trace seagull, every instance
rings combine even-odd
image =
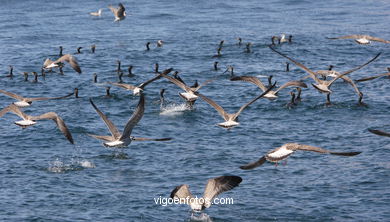
[[[335,78],[329,81],[323,80],[318,79],[315,73],[311,70],[302,64],[290,58],[274,49],[273,47],[269,46],[270,49],[282,56],[286,58],[301,68],[305,71],[310,74],[311,78],[315,79],[316,84],[312,84],[314,88],[316,88],[319,92],[328,94],[332,92],[330,89],[331,85],[338,79],[365,66],[367,65],[379,57],[381,53],[378,53],[375,57],[364,64],[362,65],[347,71],[339,75]]]
[[[253,169],[264,164],[267,160],[271,162],[275,162],[277,164],[278,162],[288,158],[293,153],[298,150],[317,152],[323,154],[328,154],[344,156],[354,156],[359,154],[362,152],[335,152],[331,151],[318,147],[307,145],[300,144],[296,143],[287,143],[282,146],[274,149],[270,151],[265,155],[263,156],[258,160],[254,162],[250,163],[246,165],[240,166],[241,169],[246,170]]]
[[[390,133],[388,132],[383,131],[374,129],[369,129],[367,130],[374,134],[382,136],[390,137]]]
[[[61,99],[66,98],[74,94],[75,93],[71,93],[65,96],[59,97],[37,97],[33,98],[23,97],[19,95],[3,90],[0,89],[0,93],[2,93],[19,101],[12,103],[15,105],[22,108],[25,107],[27,107],[31,105],[33,101],[41,101],[46,100]]]
[[[114,148],[114,147],[118,148],[122,148],[126,147],[133,141],[164,141],[171,140],[171,138],[154,139],[146,138],[138,138],[130,136],[133,129],[141,119],[144,113],[144,108],[145,102],[144,95],[141,93],[140,99],[135,111],[131,117],[128,121],[121,135],[119,131],[115,126],[96,106],[90,98],[90,102],[96,111],[105,123],[109,130],[112,136],[103,136],[88,134],[90,136],[100,140],[107,141],[103,143],[104,146]]]
[[[225,122],[220,123],[216,124],[221,127],[229,129],[238,125],[239,125],[238,118],[238,117],[244,109],[268,93],[276,84],[276,81],[272,86],[263,93],[242,106],[241,106],[239,110],[235,113],[230,114],[224,111],[224,109],[212,100],[209,98],[197,92],[195,94],[200,97],[210,105],[222,116],[225,121]]]
[[[162,40],[158,40],[157,43],[157,47],[162,47],[164,43]]]
[[[81,73],[82,73],[81,69],[76,59],[73,55],[69,54],[65,54],[55,61],[51,61],[50,59],[46,59],[44,63],[43,68],[47,69],[55,67],[58,67],[60,62],[61,63],[68,62],[74,70],[80,74]]]
[[[41,120],[47,119],[52,120],[54,121],[59,129],[65,136],[69,141],[72,145],[74,142],[71,134],[62,118],[57,114],[54,112],[50,112],[37,116],[32,116],[28,115],[21,111],[19,107],[15,104],[11,104],[0,111],[0,117],[1,117],[6,114],[6,113],[11,112],[22,118],[24,120],[16,121],[15,124],[23,128],[27,128],[28,127],[36,124],[36,121]]]
[[[347,35],[345,36],[329,38],[326,39],[329,39],[333,39],[331,40],[338,39],[353,39],[359,44],[370,44],[372,40],[373,41],[376,41],[384,43],[390,43],[390,41],[375,37],[374,37],[367,35]]]
[[[272,90],[267,93],[264,97],[270,100],[276,99],[278,96],[276,95],[280,92],[279,91],[287,87],[291,86],[307,88],[307,85],[304,83],[300,81],[291,81],[284,84],[276,90],[274,91]],[[266,87],[258,78],[250,76],[236,76],[229,79],[232,81],[243,81],[248,82],[254,84],[260,88],[263,92],[267,91],[267,89]]]
[[[194,197],[191,193],[189,189],[189,185],[185,184],[180,185],[176,187],[171,193],[170,197],[173,199],[179,199],[180,203],[184,203],[188,204],[191,208],[193,212],[199,212],[211,206],[213,201],[215,197],[222,193],[230,190],[238,186],[242,182],[242,178],[238,176],[222,176],[214,178],[208,180],[204,191],[203,198]]]
[[[99,18],[102,14],[102,9],[100,9],[96,12],[90,12],[89,14],[93,16],[98,16]]]
[[[160,74],[158,75],[157,75],[153,78],[145,82],[140,84],[141,85],[136,86],[128,84],[120,83],[116,83],[108,82],[108,84],[109,84],[126,89],[127,90],[131,90],[133,91],[133,95],[140,95],[141,93],[148,84],[156,80],[161,78],[163,76]],[[161,73],[165,75],[172,71],[172,68],[169,69],[165,70]]]
[[[193,88],[186,85],[184,82],[170,76],[166,75],[163,73],[160,75],[162,76],[179,87],[185,91],[186,92],[179,93],[179,94],[182,98],[186,100],[187,103],[191,108],[196,101],[198,97],[195,93],[202,87],[209,83],[213,81],[215,79],[211,79],[206,81],[201,85],[197,85],[199,86]]]
[[[126,15],[125,8],[122,3],[119,3],[119,8],[115,8],[111,6],[108,6],[112,12],[114,14],[115,18],[114,22],[119,21],[120,21],[126,18]]]
[[[282,43],[287,42],[291,43],[292,41],[292,35],[289,35],[288,39],[287,39],[285,34],[281,34],[281,37],[279,39],[279,44]]]

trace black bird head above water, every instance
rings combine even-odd
[[[133,76],[133,75],[132,71],[133,67],[131,64],[128,68],[128,76]]]
[[[34,78],[33,82],[36,83],[38,82],[38,76],[37,72],[32,72],[34,76]]]
[[[289,34],[288,42],[291,43],[292,41],[292,37],[294,36],[290,35]]]
[[[290,63],[288,62],[286,62],[286,72],[289,72],[290,70],[289,65],[290,67]]]
[[[81,50],[83,47],[78,47],[77,49],[77,53],[75,54],[81,54],[82,53]]]
[[[251,52],[250,46],[251,48],[252,43],[248,42],[246,45],[246,52],[249,53]]]
[[[27,72],[22,73],[24,74],[24,81],[28,81],[28,72]]]
[[[105,97],[107,98],[112,97],[110,93],[110,88],[112,87],[108,86],[106,88],[106,93]]]
[[[44,79],[46,75],[44,68],[41,68],[41,75]]]
[[[93,82],[96,83],[97,83],[97,74],[95,72],[93,75]]]
[[[189,87],[192,88],[197,88],[199,85],[198,81],[196,79],[195,82],[192,86]]]
[[[75,98],[79,98],[79,94],[77,93],[79,93],[79,89],[77,88],[75,88],[74,91]]]
[[[91,46],[91,52],[94,53],[95,53],[96,47],[96,45],[94,44],[92,45]]]
[[[6,77],[12,78],[13,76],[13,67],[11,64],[9,67],[9,73]]]
[[[146,44],[146,50],[149,51],[150,49],[150,44],[152,43],[148,42]]]
[[[217,71],[218,69],[218,63],[220,62],[216,61],[214,63],[214,70]]]
[[[61,46],[59,46],[60,52],[59,51],[59,56],[63,56],[63,47]]]
[[[333,71],[331,70],[335,67],[333,65],[329,65],[329,66],[328,70],[331,71]]]
[[[241,46],[242,44],[242,38],[238,37],[237,39],[238,41],[238,45]]]
[[[123,83],[122,76],[123,78],[123,73],[121,72],[119,73],[118,74],[118,83]]]
[[[121,72],[121,61],[119,60],[117,60],[117,71],[118,73]]]
[[[158,73],[159,71],[159,64],[157,63],[155,63],[154,68],[155,73]]]

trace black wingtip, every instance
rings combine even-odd
[[[170,198],[174,199],[172,198],[174,198],[176,193],[183,185],[178,185],[180,186],[176,186],[174,189],[174,191],[173,189],[170,195]]]

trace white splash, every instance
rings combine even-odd
[[[85,168],[95,168],[96,166],[94,163],[88,160],[84,160],[86,159],[79,161],[80,166],[84,167]]]
[[[191,108],[186,104],[169,104],[169,105],[162,107],[161,110],[160,115],[168,115],[166,116],[178,115],[187,110],[191,110]]]

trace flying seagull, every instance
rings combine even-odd
[[[186,100],[187,103],[191,108],[196,101],[198,97],[195,93],[202,87],[209,83],[213,81],[215,79],[211,79],[206,81],[201,85],[199,85],[195,87],[190,87],[186,85],[183,81],[181,81],[177,78],[172,77],[164,74],[165,73],[161,73],[161,77],[162,76],[170,81],[185,91],[186,92],[179,93],[179,94],[182,98]]]
[[[91,104],[102,119],[105,123],[109,130],[112,136],[103,136],[88,134],[88,135],[97,139],[105,141],[103,144],[104,146],[109,147],[123,148],[128,146],[133,140],[140,141],[166,141],[172,138],[155,139],[143,138],[137,138],[130,136],[133,129],[141,119],[143,117],[145,101],[143,93],[141,93],[140,99],[135,111],[128,121],[122,133],[120,133],[113,123],[98,109],[91,99],[90,100]]]
[[[209,98],[201,94],[196,92],[195,94],[200,97],[210,105],[222,116],[225,121],[225,122],[220,123],[216,124],[221,127],[226,128],[228,129],[236,126],[239,125],[238,118],[238,117],[244,109],[253,103],[257,100],[266,95],[276,84],[276,81],[270,88],[260,95],[250,101],[242,106],[240,108],[236,113],[232,113],[232,114],[225,112],[225,110],[215,102]]]
[[[304,83],[300,81],[291,81],[284,84],[276,90],[275,91],[273,90],[269,91],[264,97],[265,98],[272,100],[277,98],[278,96],[279,91],[287,87],[291,86],[307,88],[307,85]],[[258,78],[250,76],[236,76],[229,79],[232,81],[243,81],[251,83],[257,86],[264,92],[268,89],[266,87]]]
[[[353,39],[359,44],[369,44],[372,42],[370,41],[375,41],[385,43],[390,43],[390,41],[375,37],[374,37],[367,35],[347,35],[345,36],[338,37],[326,38],[329,39],[333,39],[331,40],[338,39]]]
[[[158,75],[157,75],[153,78],[145,82],[140,84],[141,85],[136,86],[128,84],[120,83],[116,83],[108,82],[109,84],[126,89],[127,90],[131,90],[133,91],[133,95],[140,95],[141,91],[143,91],[146,86],[150,83],[162,77],[162,75],[160,74]],[[161,73],[165,75],[172,71],[172,68],[162,71],[164,72]]]
[[[31,105],[33,101],[39,101],[48,100],[61,99],[66,98],[74,94],[75,93],[71,93],[65,96],[59,97],[37,97],[33,98],[23,97],[19,95],[9,92],[0,89],[0,93],[2,93],[19,101],[12,103],[15,105],[19,107],[27,107]]]
[[[331,93],[330,86],[338,79],[363,67],[374,61],[376,59],[382,54],[380,53],[379,53],[373,58],[364,64],[347,71],[342,73],[335,78],[329,81],[323,80],[318,79],[315,73],[311,70],[302,64],[292,59],[280,52],[274,49],[273,47],[269,46],[270,49],[282,56],[286,58],[311,75],[311,79],[312,77],[314,81],[315,79],[316,84],[312,84],[314,88],[315,88],[322,93]]]
[[[82,73],[81,69],[76,59],[73,55],[69,54],[65,54],[55,61],[51,61],[50,59],[46,59],[43,66],[44,69],[48,69],[61,66],[60,65],[60,63],[63,64],[64,62],[68,62],[75,71],[79,73]]]
[[[6,114],[6,113],[11,112],[22,118],[24,120],[16,121],[15,124],[23,128],[27,128],[28,127],[36,124],[36,121],[41,120],[49,119],[54,121],[59,129],[65,136],[69,141],[70,143],[74,144],[74,142],[71,134],[62,118],[57,114],[54,112],[50,112],[37,116],[32,116],[28,115],[21,111],[19,107],[14,104],[11,104],[0,111],[0,117],[1,117]]]
[[[318,147],[307,145],[300,144],[296,143],[287,143],[280,147],[274,149],[270,151],[265,155],[260,158],[260,159],[256,161],[243,166],[240,166],[240,168],[246,170],[253,169],[263,164],[267,161],[274,162],[277,164],[278,162],[288,158],[293,153],[298,150],[317,152],[323,154],[328,154],[344,156],[354,156],[359,154],[362,152],[335,152],[331,151]]]
[[[230,190],[238,186],[242,182],[242,178],[238,176],[222,176],[210,179],[209,179],[207,183],[204,191],[203,198],[197,198],[192,195],[189,189],[189,185],[185,184],[180,185],[175,188],[171,193],[170,197],[173,199],[179,199],[181,203],[185,203],[189,205],[194,212],[199,212],[211,206],[213,201],[215,197],[222,193]]]
[[[120,21],[126,18],[126,15],[125,8],[122,3],[119,3],[119,7],[117,8],[111,7],[113,6],[108,6],[112,12],[114,14],[115,18],[114,22],[119,21]]]

